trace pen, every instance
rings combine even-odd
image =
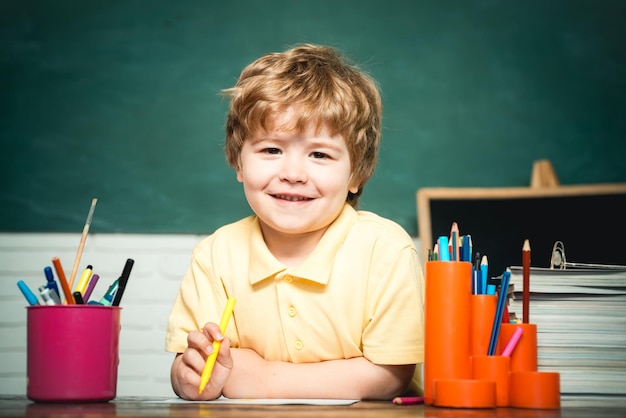
[[[118,288],[113,299],[112,306],[119,306],[122,297],[133,266],[134,264],[134,260],[129,258],[126,262],[122,274],[118,280]]]
[[[80,305],[84,305],[84,301],[82,295],[79,291],[77,291],[73,293],[74,301],[75,299],[75,304]]]
[[[59,296],[52,290],[44,285],[43,285],[39,287],[39,291],[42,299],[43,300],[45,305],[56,305],[61,303]]]
[[[91,294],[99,278],[99,274],[93,274],[90,280],[87,288],[83,294],[83,298],[86,303],[89,299]]]
[[[116,279],[109,287],[107,291],[104,296],[100,299],[99,303],[103,305],[104,306],[111,306],[112,304],[113,299],[118,288],[119,279]]]
[[[17,282],[17,285],[29,304],[30,305],[32,306],[39,305],[39,301],[35,295],[26,284],[26,283],[21,280]]]
[[[213,351],[207,358],[203,372],[201,376],[201,380],[198,393],[200,394],[204,391],[205,387],[209,380],[221,345],[221,341],[213,341],[212,345]],[[225,335],[226,329],[233,311],[236,300],[235,298],[229,298],[226,305],[221,319],[219,325],[220,331],[222,335]]]
[[[76,287],[75,292],[77,291],[81,293],[81,295],[83,295],[85,291],[90,278],[91,278],[92,273],[93,269],[92,265],[88,265],[83,272],[80,277]]]
[[[44,269],[44,273],[47,281],[46,286],[48,288],[54,291],[59,299],[60,301],[60,293],[52,271],[52,268],[48,266],[47,265]]]
[[[52,260],[54,266],[62,288],[65,296],[66,304],[74,304],[74,300],[68,283],[66,279],[64,271],[58,257],[53,257]]]
[[[407,405],[422,404],[424,401],[424,397],[397,397],[392,400],[393,404],[402,405]]]

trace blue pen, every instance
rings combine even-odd
[[[57,299],[60,299],[60,294],[57,283],[54,279],[54,276],[51,267],[48,266],[44,268],[44,273],[47,280],[46,287],[50,289],[56,293],[57,297]]]
[[[447,236],[441,236],[438,238],[439,256],[439,261],[450,261],[450,257],[449,240]]]
[[[21,280],[17,282],[17,285],[29,304],[32,306],[39,305],[39,303],[38,299],[35,295],[26,284]]]

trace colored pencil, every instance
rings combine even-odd
[[[425,398],[421,397],[396,397],[391,401],[395,404],[400,405],[408,405],[423,404]]]
[[[207,358],[201,377],[201,381],[198,393],[200,394],[204,391],[205,387],[209,380],[221,345],[221,341],[213,341],[212,345],[213,351]],[[226,305],[221,319],[219,325],[220,331],[224,336],[232,314],[236,300],[233,298],[229,298]]]
[[[509,286],[511,272],[508,267],[504,273],[503,273],[497,302],[496,313],[494,318],[488,351],[487,355],[495,355],[495,352],[501,326],[503,313],[507,298],[507,290]]]
[[[66,300],[66,304],[74,304],[74,298],[73,298],[70,286],[69,286],[62,266],[58,257],[53,257],[52,260],[55,269],[64,294]]]
[[[522,262],[523,284],[523,296],[522,323],[529,323],[529,314],[530,292],[530,250],[531,252],[529,241],[530,240],[526,239],[523,244],[522,253]]]
[[[450,261],[451,259],[449,245],[449,238],[446,236],[440,236],[438,239],[438,243],[439,255],[438,259],[441,261]]]
[[[488,278],[488,259],[486,255],[483,255],[481,260],[480,267],[480,293],[482,294],[486,294],[487,290]]]
[[[462,238],[462,254],[460,257],[460,261],[472,262],[472,243],[471,236],[469,235],[464,235]]]
[[[518,325],[515,330],[502,352],[501,356],[510,356],[517,345],[523,333],[523,327],[519,326]]]
[[[457,222],[453,222],[452,224],[450,236],[451,256],[451,261],[459,261],[459,230]]]

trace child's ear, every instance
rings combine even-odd
[[[241,160],[240,155],[237,161],[237,166],[235,169],[236,173],[236,177],[238,181],[238,182],[243,183],[243,177]]]
[[[357,194],[359,189],[359,185],[355,183],[354,177],[354,173],[353,172],[350,176],[349,183],[349,187],[348,191],[353,194]]]

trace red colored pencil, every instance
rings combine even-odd
[[[393,404],[402,405],[410,405],[421,404],[425,401],[423,397],[397,397],[392,400]]]
[[[452,224],[450,236],[450,245],[451,261],[459,261],[459,230],[457,222],[453,222]]]
[[[529,323],[529,313],[530,291],[530,253],[531,251],[529,241],[530,240],[526,239],[523,244],[522,253],[522,262],[523,284],[523,310],[522,323]]]

